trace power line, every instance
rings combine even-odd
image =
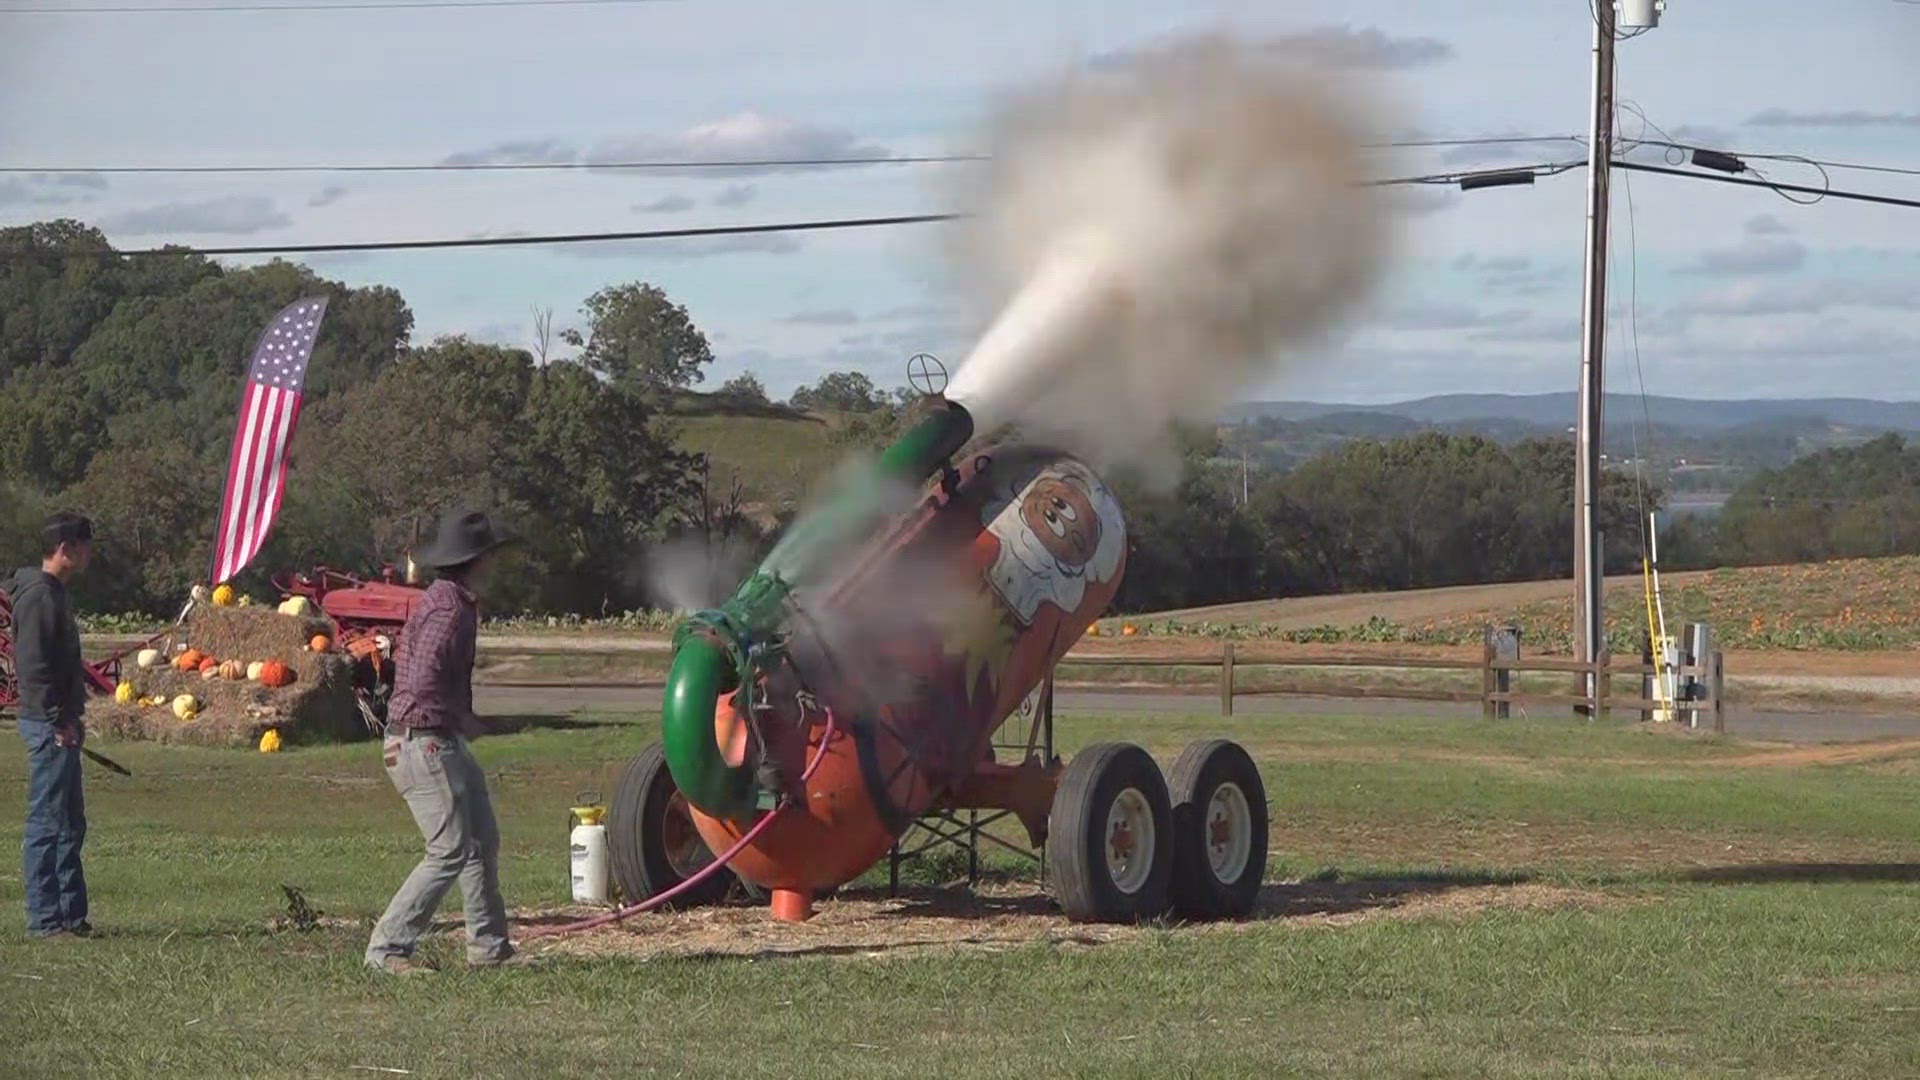
[[[686,238],[844,229],[941,222],[972,216],[960,213],[928,214],[731,226],[690,227],[677,229],[441,239],[215,247],[168,246],[163,248],[64,252],[18,248],[0,249],[0,258],[85,257],[103,258],[195,254],[205,256],[296,254],[365,251],[476,248],[483,247],[549,245]],[[1507,169],[1443,173],[1368,181],[1364,186],[1375,187],[1416,184],[1452,184],[1479,176],[1516,174],[1532,170],[1537,175],[1552,175],[1580,166],[1581,162],[1562,162]]]
[[[1920,176],[1920,168],[1892,166],[1814,158],[1802,155],[1759,153],[1729,150],[1722,150],[1744,159],[1783,160],[1832,169],[1912,176]],[[1633,144],[1661,147],[1682,152],[1700,149],[1719,149],[1698,146],[1691,144],[1666,140],[1635,139],[1627,141]]]
[[[424,164],[296,164],[167,166],[104,166],[100,167],[0,165],[0,174],[170,174],[365,173],[508,171],[651,170],[829,167],[909,164],[972,163],[993,160],[990,154],[933,154],[719,160],[658,160],[518,162],[444,162]],[[1580,141],[1576,136],[1516,136],[1460,139],[1409,140],[1366,144],[1369,149],[1443,147]]]
[[[1745,178],[1635,163],[1617,159],[1612,162],[1612,168],[1705,180],[1713,182],[1765,188],[1777,191],[1789,191],[1834,198],[1908,207],[1920,208],[1920,200],[1827,188],[1820,188],[1781,183],[1769,180]]]
[[[204,4],[145,6],[138,5],[74,7],[58,6],[36,7],[0,7],[0,14],[136,14],[192,12],[267,12],[280,11],[313,12],[394,9],[549,7],[556,6],[619,6],[676,2],[680,0],[351,0],[341,3],[247,4],[230,5]]]
[[[987,155],[920,155],[916,156],[857,156],[847,157],[678,161],[544,162],[450,162],[420,164],[270,165],[56,167],[0,166],[0,174],[75,174],[338,173],[596,170],[675,170],[679,169],[820,167],[989,161]]]
[[[165,255],[197,255],[208,256],[321,253],[363,251],[437,249],[564,244],[707,237],[873,227],[947,221],[964,215],[953,214],[926,214],[735,226],[718,226],[657,230],[394,241],[206,247],[177,246],[154,249],[64,252],[0,248],[0,258],[25,259],[53,256],[71,256],[108,258]]]

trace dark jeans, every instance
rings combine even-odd
[[[23,880],[29,933],[43,935],[82,924],[88,917],[87,891],[81,863],[81,850],[86,831],[81,772],[81,755],[77,747],[57,745],[52,722],[22,717],[18,722],[19,733],[27,748],[29,784],[23,850]]]

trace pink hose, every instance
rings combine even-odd
[[[712,863],[698,871],[680,884],[645,900],[609,913],[576,922],[553,927],[531,929],[521,935],[523,940],[585,931],[599,928],[657,908],[690,890],[723,869],[779,817],[791,804],[783,801],[758,821]],[[813,775],[823,761],[829,744],[836,730],[835,719],[831,709],[823,709],[826,720],[826,729],[812,758],[800,777],[800,783],[805,784]]]

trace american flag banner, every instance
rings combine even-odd
[[[262,334],[254,350],[240,406],[214,544],[212,583],[231,581],[259,553],[281,504],[287,451],[300,410],[304,380],[327,301],[324,296],[297,301],[282,310]]]

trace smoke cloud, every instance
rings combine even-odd
[[[1077,75],[1012,102],[993,130],[994,165],[968,201],[982,210],[955,238],[961,268],[996,319],[957,372],[947,394],[968,407],[983,430],[1005,423],[1076,452],[1097,467],[1141,459],[1163,443],[1172,420],[1209,418],[1236,393],[1283,370],[1288,352],[1325,332],[1367,295],[1383,264],[1391,212],[1368,180],[1364,144],[1374,129],[1347,82],[1220,39],[1205,39],[1138,56],[1128,67]]]

